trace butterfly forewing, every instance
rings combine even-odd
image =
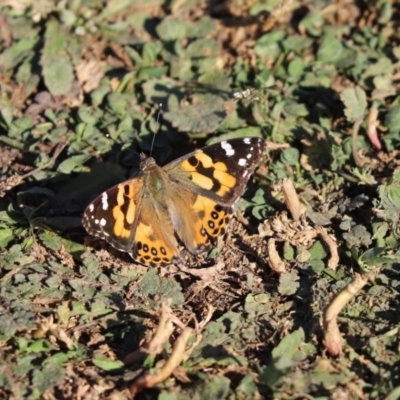
[[[254,169],[260,162],[265,152],[266,146],[266,142],[262,139],[254,137],[235,139],[214,144],[193,152],[170,163],[163,168],[170,176],[172,180],[177,182],[182,185],[187,185],[195,192],[209,198],[222,205],[228,206],[232,206],[242,194],[249,179]]]
[[[129,252],[136,261],[152,266],[160,266],[170,264],[178,259],[178,248],[170,218],[165,209],[156,201],[151,202],[147,201],[148,195],[144,190],[143,179],[147,179],[147,171],[139,177],[117,185],[106,191],[96,198],[87,208],[83,217],[83,225],[88,232],[105,240],[118,250]]]
[[[138,201],[143,183],[140,177],[115,186],[99,195],[85,210],[82,221],[84,227],[90,234],[104,239],[117,249],[123,251],[130,251],[133,247],[137,221],[137,216],[140,215],[140,207],[138,207]]]

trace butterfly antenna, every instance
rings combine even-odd
[[[158,131],[153,134],[152,142],[151,144],[150,155],[151,157],[152,153],[154,145],[156,135],[160,130],[161,127],[159,121],[162,110],[162,105],[163,104],[159,103],[159,110],[158,110],[156,122],[158,123]]]

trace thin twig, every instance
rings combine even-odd
[[[368,281],[373,280],[375,276],[372,274],[366,274],[364,275],[356,274],[354,278],[331,302],[326,308],[324,312],[323,319],[324,339],[324,343],[329,354],[333,356],[337,356],[342,352],[343,344],[343,339],[340,332],[337,321],[337,318],[339,314],[347,304],[365,285]]]
[[[328,262],[328,268],[335,270],[337,267],[339,263],[339,259],[338,248],[337,244],[334,240],[327,232],[322,226],[316,226],[316,230],[318,234],[324,241],[327,245],[328,245],[331,256]]]
[[[286,272],[286,269],[285,264],[280,257],[276,249],[275,243],[275,239],[271,238],[268,241],[268,246],[269,264],[272,270],[273,270],[279,274]]]
[[[358,118],[355,122],[353,126],[352,137],[352,152],[354,160],[355,163],[357,167],[362,167],[364,164],[363,160],[360,157],[357,151],[357,142],[359,129],[362,122],[362,118]]]
[[[185,350],[188,342],[194,330],[190,328],[185,328],[178,338],[176,340],[174,344],[174,348],[171,355],[167,361],[158,373],[150,374],[143,375],[137,378],[131,385],[129,389],[133,397],[140,391],[145,388],[151,388],[164,381],[172,375],[175,370],[181,363],[185,355]]]
[[[21,182],[22,181],[35,173],[45,169],[53,165],[53,164],[66,146],[67,144],[66,142],[62,142],[57,144],[55,148],[54,153],[50,160],[44,164],[25,174],[21,176],[20,177]]]
[[[291,179],[285,178],[282,182],[282,190],[284,194],[286,206],[287,206],[291,214],[294,221],[299,221],[301,216],[306,210],[304,206],[300,202],[295,188],[293,183]]]

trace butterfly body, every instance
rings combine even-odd
[[[158,166],[153,158],[141,155],[140,172],[138,176],[113,187],[98,196],[85,210],[83,218],[83,225],[90,234],[103,238],[118,250],[129,252],[135,260],[150,266],[163,266],[179,260],[178,240],[193,254],[200,254],[210,249],[218,237],[223,235],[233,211],[233,205],[241,195],[253,170],[259,163],[265,151],[266,142],[258,138],[243,138],[217,143],[183,156],[162,167]]]

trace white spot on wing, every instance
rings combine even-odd
[[[101,198],[102,205],[102,209],[104,210],[108,210],[108,196],[106,192],[104,192]]]
[[[247,156],[248,160],[249,159],[253,156],[252,155],[250,152]]]
[[[100,221],[100,225],[103,226],[107,225],[106,224],[106,221],[103,217]]]
[[[245,166],[247,163],[246,159],[241,158],[240,160],[239,158],[238,164],[241,166]]]
[[[99,220],[97,219],[95,219],[94,222],[96,225],[99,224]]]
[[[250,138],[244,138],[243,142],[246,144],[250,144],[251,142]]]
[[[235,153],[234,149],[232,148],[231,144],[226,141],[223,141],[220,143],[222,148],[225,152],[227,156],[233,156]]]
[[[88,208],[90,212],[93,212],[94,208],[94,204],[92,203],[91,203]]]

